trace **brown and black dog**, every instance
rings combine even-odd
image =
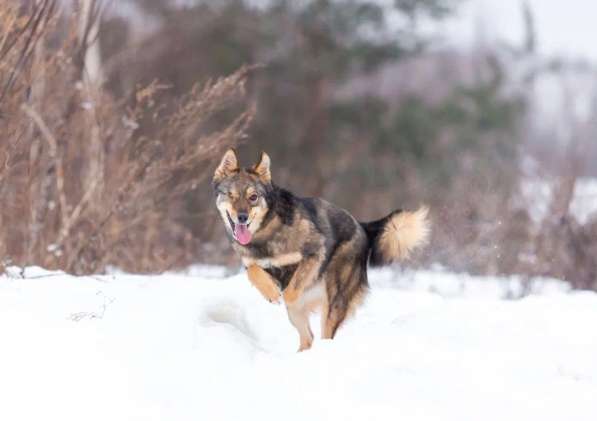
[[[225,224],[234,248],[241,258],[251,282],[269,302],[278,302],[282,296],[289,318],[300,334],[300,351],[310,348],[313,338],[309,323],[309,313],[320,309],[322,338],[331,340],[341,324],[363,300],[368,290],[367,265],[378,266],[407,258],[413,250],[427,243],[430,230],[427,208],[423,207],[415,212],[395,211],[380,220],[364,223],[358,222],[350,213],[319,198],[300,198],[272,183],[269,156],[262,152],[259,162],[251,168],[241,168],[235,151],[230,149],[225,154],[215,172],[213,179],[217,207]]]

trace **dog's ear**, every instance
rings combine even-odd
[[[220,163],[216,169],[214,174],[213,181],[216,182],[220,181],[234,173],[239,171],[239,162],[235,150],[231,148],[227,150],[223,157]]]
[[[265,152],[261,152],[260,161],[253,167],[253,171],[257,174],[262,181],[266,183],[271,183],[271,178],[270,165],[271,161],[269,156]]]

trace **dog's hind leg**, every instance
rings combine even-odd
[[[308,349],[311,347],[313,340],[313,334],[310,327],[309,320],[309,310],[302,305],[296,303],[287,306],[288,315],[290,321],[297,330],[300,337],[300,346],[298,350],[300,352]]]
[[[333,339],[340,325],[345,319],[348,312],[348,304],[345,299],[337,297],[329,303],[327,309],[324,310],[322,316],[322,339]]]
[[[343,278],[336,277],[328,280],[327,285],[327,300],[322,311],[322,339],[333,339],[338,329],[347,317],[351,315],[359,304],[362,302],[367,290],[367,283],[366,272],[358,265],[345,269]]]

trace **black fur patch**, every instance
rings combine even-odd
[[[318,243],[308,242],[309,243],[305,243],[301,251],[302,257],[306,258],[314,256],[318,253],[319,249],[319,245]]]
[[[267,243],[268,242],[259,242],[253,241],[248,244],[243,247],[245,247],[249,249],[254,257],[258,259],[265,258],[269,257],[270,255],[269,249]]]
[[[300,201],[308,215],[310,220],[315,223],[318,219],[317,208],[314,202],[314,199],[310,198],[304,198]]]
[[[217,198],[219,191],[220,182],[212,181],[212,184],[213,192]]]
[[[311,198],[301,198],[300,201],[309,219],[313,224],[319,233],[325,236],[326,230],[322,227],[320,218],[317,211],[319,205],[316,203],[317,199]]]
[[[357,228],[353,219],[344,211],[336,208],[328,209],[327,216],[329,221],[331,232],[326,235],[325,250],[325,259],[320,269],[319,274],[323,274],[327,268],[329,263],[335,254],[338,248],[344,243],[352,239],[355,234]]]
[[[298,264],[293,264],[295,265],[290,265],[282,267],[270,268],[264,270],[271,275],[278,283],[281,290],[284,290],[288,285],[298,266]]]
[[[370,251],[369,264],[373,267],[381,266],[387,263],[384,258],[382,253],[378,245],[378,239],[387,221],[393,216],[402,212],[402,210],[395,210],[387,216],[381,219],[361,224],[367,235]]]
[[[347,212],[336,208],[328,209],[328,216],[332,230],[337,242],[341,243],[350,240],[354,235],[357,228],[354,221]]]
[[[288,225],[292,225],[294,220],[294,216],[295,206],[294,197],[291,193],[286,190],[274,186],[274,199],[273,208],[275,213],[279,217],[283,224]]]

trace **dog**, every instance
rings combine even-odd
[[[309,349],[314,341],[309,322],[309,314],[320,309],[322,339],[333,339],[342,323],[362,302],[368,291],[367,266],[381,266],[408,258],[413,251],[428,243],[430,228],[427,206],[413,212],[395,210],[385,217],[373,222],[359,222],[348,212],[322,199],[298,197],[273,183],[270,170],[270,156],[262,152],[258,163],[251,167],[241,169],[235,149],[229,149],[224,155],[214,173],[213,182],[217,208],[223,220],[234,249],[241,259],[250,281],[269,302],[278,302],[282,299],[286,306],[289,319],[300,335],[299,351]]]

